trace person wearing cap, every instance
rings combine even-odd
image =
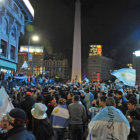
[[[128,109],[126,113],[126,116],[130,123],[130,133],[128,137],[128,140],[133,140],[131,139],[138,140],[140,139],[139,129],[140,131],[140,112],[136,107],[137,101],[135,96],[131,96],[128,101]]]
[[[52,140],[53,133],[53,129],[49,121],[46,113],[47,109],[46,105],[41,103],[35,103],[33,108],[31,109],[32,119],[32,131],[36,138],[36,140]]]
[[[50,118],[51,122],[54,132],[54,140],[63,140],[65,128],[68,126],[69,116],[69,112],[66,105],[66,99],[62,98],[61,97],[58,101],[58,106],[53,109],[52,113]]]
[[[25,126],[26,116],[25,112],[21,109],[17,108],[12,109],[8,114],[7,112],[6,119],[7,121],[5,129],[7,129],[7,132],[4,136],[3,134],[3,138],[0,137],[1,140],[35,140],[35,137],[31,132],[27,131],[25,127],[23,126]]]

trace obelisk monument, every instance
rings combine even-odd
[[[74,34],[73,47],[73,51],[72,66],[72,72],[71,81],[77,82],[81,82],[81,5],[80,0],[77,0],[75,4],[75,14],[74,29]]]

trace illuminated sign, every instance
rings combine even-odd
[[[90,49],[89,56],[93,56],[96,55],[101,56],[102,54],[102,45],[90,45]]]
[[[43,47],[41,46],[28,46],[24,45],[26,46],[20,46],[20,52],[28,52],[29,49],[29,53],[43,53]]]
[[[135,51],[133,54],[137,56],[140,56],[140,49],[139,51]]]
[[[102,45],[97,45],[97,55],[101,56],[102,54]]]
[[[23,0],[24,3],[27,7],[32,16],[34,17],[34,10],[32,6],[29,1],[30,0]]]
[[[89,55],[92,56],[97,54],[97,46],[95,45],[91,45],[90,47],[90,51]]]

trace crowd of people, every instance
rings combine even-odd
[[[5,88],[9,96],[9,101],[13,104],[14,108],[9,112],[3,116],[0,125],[1,130],[0,135],[1,140],[43,140],[61,140],[65,139],[76,140],[134,140],[140,140],[140,110],[139,106],[140,100],[140,91],[139,87],[132,87],[122,86],[120,89],[116,84],[112,83],[108,83],[108,85],[104,83],[97,84],[96,82],[88,83],[84,82],[82,83],[52,84],[48,84],[45,79],[44,82],[36,84],[22,82],[22,86],[18,87],[12,87],[8,85],[14,82],[9,80],[6,84]]]

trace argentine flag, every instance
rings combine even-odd
[[[95,117],[94,116],[88,126],[89,130],[89,132],[88,136],[86,140],[127,140],[127,137],[130,131],[130,126],[128,121],[121,111],[118,109],[112,106],[108,106],[106,107],[100,111],[98,113]]]
[[[10,110],[14,108],[13,104],[8,100],[9,97],[4,87],[1,87],[0,90],[0,122],[3,118],[3,114],[5,114],[10,111]]]
[[[136,70],[134,69],[126,68],[122,68],[124,69],[120,69],[113,72],[111,74],[115,76],[116,77],[126,85],[131,86],[135,86],[136,76]]]
[[[90,82],[88,78],[86,76],[84,79],[86,83],[89,83]]]
[[[28,68],[28,64],[25,60],[21,68],[22,69],[27,69]]]

